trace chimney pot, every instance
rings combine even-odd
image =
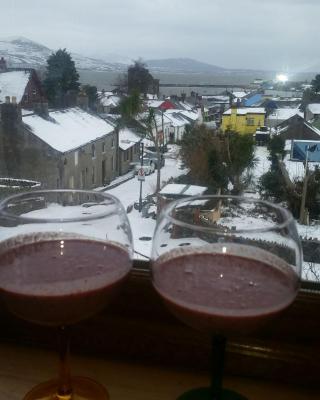
[[[5,102],[6,104],[10,104],[10,96],[5,96]]]
[[[11,100],[13,104],[17,104],[17,100],[16,96],[12,96]]]

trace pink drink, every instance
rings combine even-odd
[[[226,244],[226,253],[221,253],[221,246],[217,249],[212,244],[212,252],[197,249],[174,250],[159,258],[153,266],[153,279],[155,287],[169,309],[181,320],[192,327],[214,333],[220,333],[225,334],[250,332],[280,313],[292,303],[298,290],[298,279],[292,268],[283,260],[265,251],[253,247],[234,244]]]
[[[2,296],[10,311],[21,318],[26,320],[45,325],[62,325],[74,323],[93,315],[103,309],[130,271],[130,261],[127,250],[116,245],[92,240],[74,239],[45,240],[12,247],[6,251],[0,251],[0,286]]]

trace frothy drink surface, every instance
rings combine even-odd
[[[188,324],[197,328],[225,333],[229,331],[249,331],[254,329],[266,320],[279,313],[288,306],[294,300],[297,290],[297,277],[290,266],[281,259],[265,251],[252,248],[251,252],[249,246],[233,245],[228,245],[228,250],[225,254],[220,252],[202,252],[198,250],[193,253],[190,249],[169,254],[155,262],[153,269],[155,287],[169,308],[181,319]]]
[[[94,314],[104,307],[117,287],[127,275],[130,269],[130,261],[127,251],[119,246],[113,244],[91,240],[75,239],[65,239],[61,240],[46,240],[12,247],[0,253],[0,286],[2,295],[9,309],[21,318],[42,324],[55,325],[73,323]]]

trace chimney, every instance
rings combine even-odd
[[[1,56],[0,63],[0,73],[2,72],[6,72],[7,70],[7,66],[6,61],[3,56],[2,58]]]
[[[22,118],[21,109],[19,105],[15,103],[11,103],[10,101],[10,97],[8,96],[6,97],[6,101],[1,107],[1,115],[0,119],[2,122],[4,130],[8,132],[12,131],[16,126],[22,122]]]
[[[12,104],[16,104],[15,105],[17,104],[17,100],[16,96],[12,96],[11,99]]]
[[[89,101],[88,97],[84,91],[82,91],[78,94],[77,101],[77,106],[78,106],[84,110],[88,110],[89,102]]]
[[[48,117],[49,116],[48,109],[48,103],[46,102],[40,102],[36,103],[33,103],[33,109],[34,113],[44,118]]]

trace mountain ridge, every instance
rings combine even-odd
[[[22,36],[12,36],[5,38],[0,38],[0,57],[4,57],[7,61],[9,67],[23,67],[44,68],[48,57],[55,51],[46,46],[29,39]],[[239,71],[245,73],[254,71],[250,70],[225,68],[219,66],[189,58],[178,58],[151,59],[143,61],[151,73],[218,73]],[[88,70],[101,72],[103,71],[126,72],[130,63],[128,58],[117,55],[117,60],[107,60],[102,57],[98,58],[89,57],[76,53],[70,52],[78,70]],[[118,62],[121,58],[128,62]]]
[[[145,63],[151,70],[157,69],[160,73],[161,70],[165,71],[170,70],[170,71],[175,70],[178,72],[222,72],[228,70],[222,67],[203,62],[190,58],[185,57],[183,58],[172,58],[158,59],[146,60]]]

